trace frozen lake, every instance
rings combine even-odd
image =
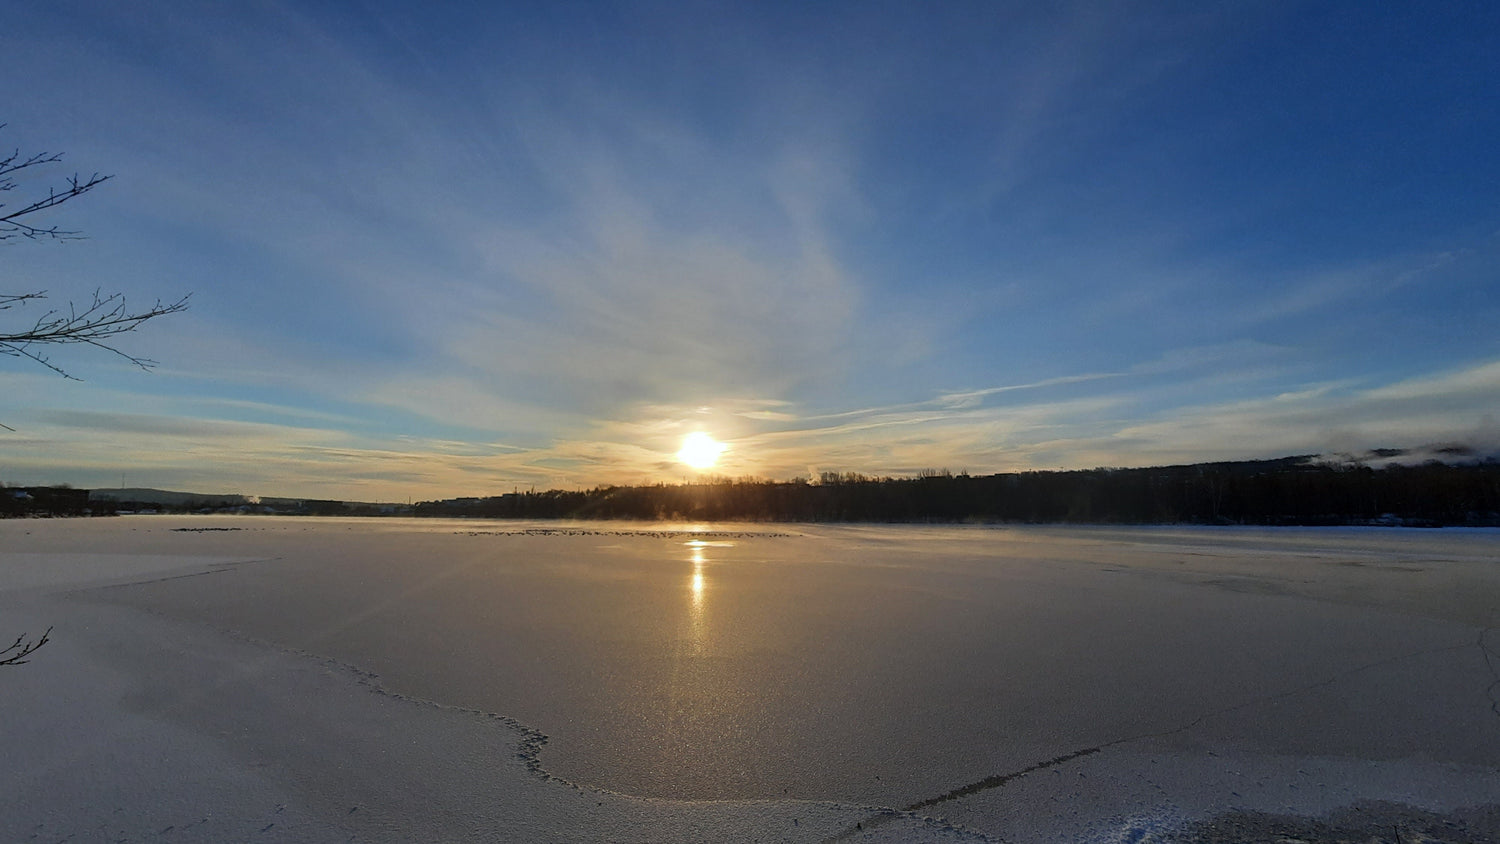
[[[1320,815],[1369,799],[1440,812],[1500,803],[1500,550],[1497,531],[1359,529],[1102,528],[747,525],[130,517],[111,520],[0,523],[7,608],[36,615],[39,601],[160,620],[194,643],[223,642],[346,671],[398,698],[490,714],[548,737],[530,756],[533,769],[600,793],[677,801],[813,801],[945,817],[930,835],[998,835],[1014,840],[1067,840],[1131,827],[1166,830],[1230,810]],[[223,711],[185,705],[199,679],[163,664],[158,677],[139,678],[127,705],[201,734],[230,733]],[[139,650],[94,628],[78,636],[114,665],[153,664]],[[411,743],[395,726],[382,739],[394,755]],[[240,753],[287,753],[220,736]],[[784,834],[792,841],[826,837],[797,823]],[[872,831],[898,822],[861,809]],[[328,765],[336,743],[319,759],[277,764]]]

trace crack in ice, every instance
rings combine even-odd
[[[1069,752],[1010,772],[993,775],[956,788],[937,796],[917,801],[898,811],[886,810],[869,818],[862,826],[851,827],[839,835],[826,840],[831,842],[850,837],[889,820],[950,801],[1002,787],[1020,778],[1125,744],[1152,738],[1163,738],[1192,730],[1211,719],[1255,706],[1300,695],[1326,687],[1363,672],[1414,658],[1473,647],[1474,641],[1424,649],[1370,662],[1335,674],[1323,680],[1292,689],[1251,699],[1237,704],[1209,711],[1177,727],[1127,736]],[[1487,688],[1492,710],[1500,717],[1500,652],[1491,649],[1484,639],[1493,627],[1480,632],[1478,643],[1485,656],[1487,666],[1496,679]]]
[[[1493,680],[1485,689],[1492,713],[1500,718],[1500,653],[1493,649],[1486,641],[1487,637],[1496,628],[1486,628],[1480,632],[1476,643],[1480,650]]]

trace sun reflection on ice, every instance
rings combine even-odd
[[[694,617],[701,616],[703,608],[704,593],[705,585],[703,570],[705,561],[704,552],[701,547],[694,547],[692,551],[692,560],[694,567],[691,584]]]
[[[688,588],[690,598],[688,639],[690,644],[690,651],[693,656],[701,656],[706,653],[708,637],[706,603],[708,580],[705,574],[705,567],[708,562],[707,549],[711,547],[724,547],[732,543],[691,540],[684,543],[690,550],[690,561],[692,565],[692,572],[689,579]]]

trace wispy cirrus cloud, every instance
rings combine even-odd
[[[703,219],[669,221],[662,182],[673,178],[655,173],[651,187],[635,189],[631,183],[643,174],[611,174],[571,199],[577,225],[543,231],[506,225],[487,232],[480,245],[489,273],[528,302],[519,314],[507,309],[504,302],[471,315],[446,349],[455,360],[471,368],[514,372],[518,378],[547,378],[596,412],[638,401],[678,399],[730,385],[751,394],[776,393],[839,364],[859,292],[840,265],[820,220],[821,188],[801,184],[771,193],[762,212],[774,220],[775,238],[756,233],[767,221],[736,217],[733,203]],[[763,175],[739,174],[733,180],[776,181],[777,161],[745,164]]]
[[[939,404],[957,408],[977,406],[988,397],[1006,393],[1089,382],[1120,377],[1124,373],[1093,373],[1058,377],[1032,383],[997,386],[961,392],[949,393],[941,396],[936,400]]]
[[[233,10],[28,5],[7,18],[7,50],[22,97],[5,116],[22,147],[61,145],[82,168],[118,173],[114,188],[67,207],[88,242],[7,251],[7,278],[66,298],[103,282],[141,300],[193,290],[193,310],[129,339],[129,350],[164,362],[152,377],[82,354],[65,362],[87,385],[0,374],[4,477],[108,484],[119,469],[157,473],[156,486],[231,478],[264,494],[439,496],[527,484],[568,486],[681,477],[672,456],[683,434],[701,428],[730,443],[719,471],[781,478],[819,468],[893,475],[939,465],[976,471],[1123,464],[1389,446],[1468,435],[1500,394],[1486,362],[1500,358],[1493,279],[1500,248],[1493,202],[1495,115],[1468,107],[1500,52],[1449,50],[1451,34],[1476,31],[1464,12],[1383,8],[1364,23],[1408,45],[1420,74],[1325,37],[1329,13],[1305,7],[1103,10],[1090,3],[973,9],[726,7],[349,9],[272,2]]]
[[[1483,362],[1459,370],[1433,373],[1383,385],[1333,384],[1220,404],[1179,407],[1146,423],[1125,425],[1106,439],[1075,444],[1078,455],[1134,454],[1133,466],[1166,459],[1182,461],[1361,451],[1378,442],[1384,447],[1411,448],[1438,441],[1473,442],[1487,446],[1493,435],[1496,396],[1500,394],[1500,362]]]

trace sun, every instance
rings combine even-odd
[[[695,469],[702,470],[710,468],[715,465],[720,455],[726,450],[727,446],[703,432],[692,432],[684,438],[681,449],[676,454],[678,460]]]

